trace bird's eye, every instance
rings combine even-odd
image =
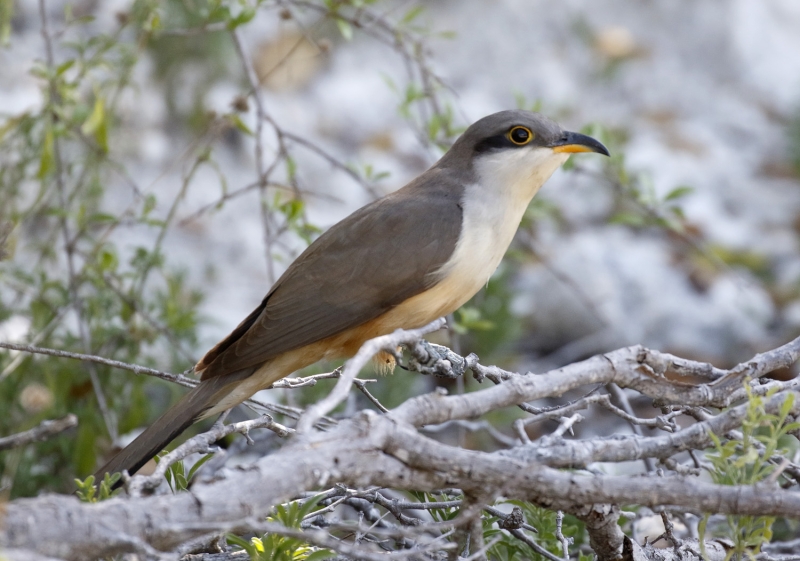
[[[521,146],[529,143],[534,137],[534,135],[531,130],[525,127],[521,126],[514,126],[507,134],[508,139],[515,144]]]

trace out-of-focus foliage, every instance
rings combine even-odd
[[[789,393],[779,412],[775,414],[766,413],[764,406],[765,397],[753,395],[749,385],[745,384],[749,401],[747,415],[741,425],[741,440],[728,440],[723,442],[718,435],[710,434],[715,446],[706,456],[714,468],[710,472],[715,483],[726,485],[753,485],[769,479],[780,467],[772,461],[776,456],[790,457],[790,447],[796,447],[796,441],[790,434],[800,429],[800,423],[790,421],[789,415],[793,406],[795,394]],[[750,558],[761,552],[761,547],[772,540],[775,517],[739,516],[726,516],[727,526],[722,533],[734,544],[728,558],[744,559],[746,554]],[[709,517],[707,515],[700,524],[701,539],[705,534]]]
[[[132,86],[132,74],[142,52],[136,40],[142,30],[130,22],[109,33],[87,33],[92,17],[74,18],[66,11],[62,41],[50,37],[47,59],[37,63],[31,71],[40,80],[43,103],[39,108],[15,115],[4,115],[0,121],[0,223],[12,225],[10,257],[0,265],[0,319],[22,327],[22,341],[170,369],[187,369],[187,350],[196,343],[197,309],[202,294],[188,285],[185,274],[164,263],[161,244],[170,222],[154,217],[157,195],[139,193],[131,179],[131,203],[125,208],[111,208],[106,199],[106,187],[111,178],[129,180],[128,172],[117,160],[117,104],[124,91]],[[3,354],[0,364],[0,431],[6,435],[32,427],[44,419],[75,413],[80,420],[76,435],[39,443],[5,454],[0,461],[4,486],[12,496],[32,495],[44,489],[69,491],[73,477],[89,474],[112,439],[148,421],[152,416],[150,385],[141,377],[121,375],[103,366],[40,356]],[[131,247],[121,242],[127,230],[144,227],[157,232],[154,245]]]
[[[335,553],[329,550],[310,546],[296,537],[283,536],[272,533],[257,537],[251,538],[249,542],[233,534],[228,534],[228,543],[239,547],[246,551],[250,557],[251,561],[318,561],[335,557]],[[314,516],[315,511],[322,510],[317,507],[319,497],[301,501],[294,501],[276,507],[273,516],[268,518],[268,522],[274,522],[282,524],[286,528],[299,530],[303,521]]]
[[[116,492],[112,490],[113,485],[121,478],[120,474],[105,474],[103,480],[99,484],[95,484],[95,476],[91,475],[84,480],[75,479],[76,489],[76,494],[81,501],[91,503],[102,501],[112,497]]]

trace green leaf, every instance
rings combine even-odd
[[[482,317],[481,310],[475,307],[469,306],[462,306],[457,312],[458,321],[457,322],[463,330],[473,330],[484,331],[492,329],[496,326],[492,322]]]
[[[707,550],[705,546],[706,539],[705,538],[706,530],[710,515],[706,513],[698,524],[698,531],[700,550],[703,559],[708,559],[708,555]]]
[[[794,404],[794,393],[787,393],[786,397],[781,405],[780,412],[780,418],[785,419],[788,415],[792,408]]]
[[[293,158],[287,156],[285,162],[286,160],[287,171],[287,175],[290,181],[294,179],[296,175],[297,167],[296,163]]]
[[[345,20],[337,17],[336,22],[338,28],[343,38],[348,41],[352,40],[353,36],[353,30],[351,24]]]
[[[336,553],[330,550],[324,549],[313,552],[307,556],[304,561],[321,561],[332,558],[332,557],[336,557]]]
[[[187,481],[185,475],[185,467],[182,461],[177,461],[168,467],[165,473],[165,479],[173,493],[177,493],[186,490],[187,486]],[[166,453],[166,452],[153,457],[157,465]]]
[[[256,13],[254,9],[247,7],[240,12],[236,17],[230,19],[227,24],[227,29],[232,30],[244,24],[248,23],[255,17]]]
[[[101,251],[100,256],[99,265],[101,270],[106,271],[115,271],[118,265],[118,260],[116,254],[110,249],[105,249]]]
[[[800,423],[798,422],[793,422],[795,423],[790,423],[784,426],[784,434],[795,431],[800,430]]]
[[[46,132],[39,161],[39,166],[37,174],[37,179],[43,179],[51,173],[55,166],[54,147],[54,134],[52,128],[48,128]]]
[[[246,551],[251,559],[258,559],[258,552],[254,544],[240,537],[233,534],[226,534],[226,540],[228,544],[239,547]]]
[[[198,470],[207,462],[214,457],[214,454],[207,454],[195,463],[189,471],[186,479],[190,482]]]
[[[73,459],[77,471],[85,473],[92,471],[95,466],[96,460],[96,440],[100,435],[97,427],[89,423],[82,422],[78,428],[77,435],[73,444]]]
[[[609,223],[613,223],[639,227],[646,225],[646,220],[641,216],[637,214],[625,212],[621,212],[616,214],[609,219]]]
[[[0,0],[0,45],[4,46],[9,44],[9,40],[11,31],[11,21],[13,17],[14,9],[14,0]]]
[[[301,521],[316,508],[320,500],[323,498],[324,494],[319,494],[315,496],[308,499],[301,505],[297,505],[297,514],[296,527],[299,527]],[[293,503],[294,505],[298,503]]]
[[[431,140],[435,140],[441,128],[440,118],[439,120],[435,114],[430,120],[428,124],[428,138]]]
[[[83,124],[81,128],[82,133],[88,136],[94,136],[95,140],[103,152],[108,152],[107,129],[107,121],[104,101],[101,96],[96,96],[95,103],[92,112]]]
[[[236,129],[240,131],[249,136],[254,136],[254,132],[247,126],[237,114],[233,113],[227,115],[228,120],[233,124]]]
[[[75,64],[75,59],[71,59],[66,61],[57,67],[56,72],[56,76],[60,76],[62,75]]]
[[[79,499],[83,502],[91,503],[96,501],[95,497],[96,489],[95,484],[94,486],[95,479],[94,475],[90,475],[84,480],[74,479],[77,488],[76,493]]]
[[[151,211],[155,209],[157,202],[156,196],[152,194],[148,194],[145,198],[142,210],[142,215],[147,216]]]
[[[417,5],[408,10],[404,15],[401,20],[401,24],[409,24],[421,14],[424,10],[424,6],[420,5]]]
[[[88,217],[88,222],[101,223],[113,223],[118,221],[117,216],[107,213],[99,212],[95,213]]]
[[[668,193],[664,198],[664,202],[675,200],[681,198],[694,191],[693,187],[687,186],[679,186]]]

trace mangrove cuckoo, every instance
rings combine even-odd
[[[529,202],[552,173],[575,152],[609,153],[599,141],[582,134],[563,131],[558,124],[536,113],[511,109],[487,116],[469,127],[438,162],[406,186],[358,210],[322,234],[289,267],[269,291],[259,306],[226,337],[209,351],[194,368],[202,381],[96,473],[98,477],[125,470],[132,474],[194,422],[231,408],[295,371],[320,360],[353,356],[366,340],[403,328],[418,328],[459,308],[487,283],[510,244]]]

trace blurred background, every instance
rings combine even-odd
[[[640,344],[725,367],[800,335],[800,4],[793,0],[546,1],[533,0],[341,1],[97,0],[0,1],[0,340],[85,353],[182,372],[251,311],[290,262],[316,235],[360,206],[405,184],[436,161],[463,128],[491,112],[516,107],[539,110],[569,129],[593,134],[610,147],[612,159],[576,155],[538,194],[506,259],[486,289],[457,313],[441,342],[511,370],[539,372],[621,346]],[[182,391],[156,380],[75,361],[0,350],[0,434],[11,434],[73,411],[80,425],[68,436],[7,453],[0,461],[0,489],[13,497],[69,488],[72,476],[86,477],[107,454],[155,417]],[[399,370],[370,387],[389,408],[442,382]],[[264,399],[299,407],[331,388],[321,384],[305,391],[267,392]],[[494,421],[506,434],[516,411]],[[326,372],[333,365],[318,365],[308,372]]]

